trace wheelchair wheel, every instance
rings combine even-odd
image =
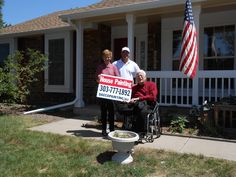
[[[146,139],[146,142],[152,143],[154,140],[153,135],[151,134],[149,135],[147,135],[145,139]]]
[[[155,137],[155,139],[160,137],[161,133],[160,122],[160,118],[159,113],[154,113],[153,126],[153,134]]]

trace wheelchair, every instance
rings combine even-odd
[[[144,132],[136,132],[138,133],[140,138],[139,141],[140,142],[145,141],[151,143],[155,140],[153,139],[159,138],[161,135],[161,130],[159,108],[159,103],[157,102],[155,102],[154,106],[150,113],[147,114],[146,119],[146,131]],[[118,113],[123,116],[123,124],[122,129],[129,130],[133,131],[134,122],[136,121],[135,118],[134,113],[132,109],[127,109],[125,110],[118,110]]]

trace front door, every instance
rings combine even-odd
[[[114,39],[114,47],[113,60],[115,61],[120,59],[121,57],[121,49],[125,46],[127,46],[127,38],[116,38],[118,39]]]
[[[121,58],[121,49],[126,46],[128,45],[128,39],[126,38],[118,38],[114,39],[114,41],[113,60],[115,61]],[[135,62],[136,50],[136,44],[135,46],[136,42],[136,37],[134,40],[134,60]]]

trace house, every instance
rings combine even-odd
[[[119,58],[120,48],[127,45],[131,50],[131,57],[134,58],[141,68],[147,71],[148,79],[157,83],[159,90],[159,101],[161,105],[174,105],[188,107],[195,105],[200,105],[205,100],[212,101],[216,101],[223,97],[230,96],[236,96],[236,17],[236,0],[192,0],[195,25],[198,33],[199,49],[199,66],[197,75],[193,80],[189,79],[178,70],[181,36],[183,25],[184,5],[186,0],[103,0],[95,4],[86,7],[56,12],[15,25],[6,28],[1,31],[0,38],[0,63],[9,54],[16,50],[23,50],[27,48],[32,48],[40,50],[49,56],[50,66],[41,78],[42,82],[35,87],[31,97],[32,100],[62,103],[73,100],[76,96],[75,108],[81,107],[85,104],[91,104],[96,102],[95,93],[96,95],[95,69],[100,60],[102,50],[108,48],[113,51],[115,60]]]

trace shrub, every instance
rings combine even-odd
[[[45,62],[47,61],[47,57],[43,54],[36,50],[30,49],[25,50],[27,51],[17,51],[15,52],[11,55],[9,55],[4,64],[3,68],[0,69],[0,97],[3,102],[16,103],[14,102],[21,103],[26,103],[26,98],[28,97],[26,96],[30,94],[30,87],[31,83],[37,81],[36,74],[40,73],[41,72],[45,69]]]
[[[8,71],[7,72],[5,68],[0,68],[0,96],[1,102],[10,103],[12,103],[16,101],[18,96],[18,88],[15,83],[15,77],[14,73]]]
[[[189,122],[186,118],[185,116],[178,116],[177,119],[172,120],[170,124],[170,129],[173,133],[174,132],[182,133],[185,127],[186,127],[186,123]]]

